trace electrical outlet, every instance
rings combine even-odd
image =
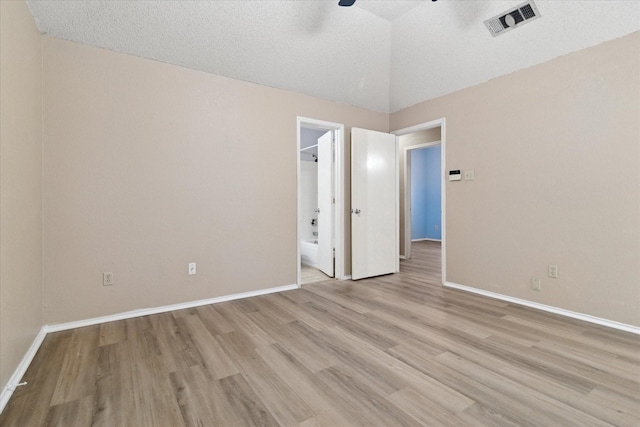
[[[531,286],[532,290],[537,291],[541,291],[541,280],[538,278],[532,278],[531,281]]]
[[[558,266],[556,265],[549,264],[548,267],[548,276],[551,278],[558,278],[559,273],[558,270]]]
[[[475,171],[474,169],[464,170],[464,179],[465,181],[470,180],[474,180],[475,178]]]
[[[188,275],[195,275],[196,273],[196,263],[194,262],[188,264]]]
[[[103,275],[103,286],[113,286],[114,282],[113,277],[113,273],[111,272],[104,272]]]

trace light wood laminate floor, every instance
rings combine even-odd
[[[640,337],[443,287],[439,275],[440,249],[438,243],[414,243],[414,259],[402,262],[400,274],[352,282],[329,281],[306,286],[298,290],[65,331],[48,335],[23,379],[28,385],[17,389],[0,419],[1,426],[305,426],[640,426]]]
[[[301,283],[302,285],[320,282],[321,281],[326,281],[332,279],[317,268],[316,268],[301,264]]]

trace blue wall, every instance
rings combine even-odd
[[[411,240],[427,238],[441,240],[441,147],[439,145],[420,149],[411,150],[411,202],[412,206],[411,221]]]

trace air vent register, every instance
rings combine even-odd
[[[529,1],[483,22],[494,37],[505,33],[513,29],[521,26],[540,17],[540,14],[533,1]]]

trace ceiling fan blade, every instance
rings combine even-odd
[[[339,6],[349,7],[353,5],[354,4],[356,0],[339,0],[338,5],[339,3]]]

